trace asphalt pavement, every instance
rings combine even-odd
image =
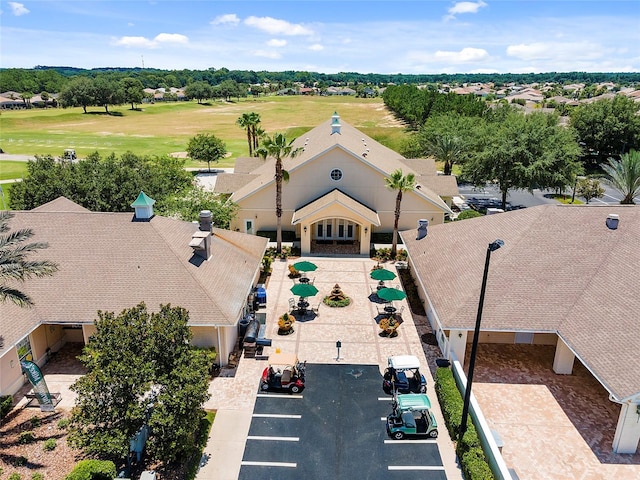
[[[436,440],[423,438],[408,440],[392,440],[386,435],[385,418],[391,411],[391,396],[383,393],[381,376],[378,365],[347,364],[343,365],[319,364],[307,364],[307,388],[299,395],[284,393],[258,393],[239,475],[240,480],[289,479],[345,480],[360,479],[447,480]],[[447,435],[446,428],[442,426],[443,434]]]

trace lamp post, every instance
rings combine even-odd
[[[475,327],[466,386],[461,423],[458,430],[458,439],[461,440],[467,428],[467,421],[470,399],[474,370],[478,344],[481,322],[487,280],[490,261],[491,253],[504,245],[503,240],[497,239],[488,245],[483,276]]]

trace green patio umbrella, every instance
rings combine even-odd
[[[385,281],[392,280],[396,278],[396,274],[389,270],[385,269],[376,269],[371,271],[370,276],[373,279],[380,281]]]
[[[316,271],[317,267],[314,263],[307,261],[301,261],[296,263],[292,266],[297,270],[303,272]]]
[[[388,302],[397,301],[402,300],[406,298],[406,294],[401,290],[394,288],[383,288],[377,291],[378,297]]]
[[[314,285],[307,283],[300,283],[296,284],[290,289],[293,294],[298,296],[303,297],[315,296],[319,291]]]

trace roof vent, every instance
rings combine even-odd
[[[198,256],[205,260],[209,260],[211,253],[211,239],[212,235],[211,232],[199,231],[193,232],[192,238],[189,245],[193,250],[194,255]]]
[[[199,230],[201,231],[212,232],[213,223],[212,214],[211,210],[202,210],[199,214]]]
[[[606,225],[609,229],[614,230],[618,229],[619,219],[619,215],[617,214],[609,214],[606,220]]]
[[[427,236],[427,228],[429,223],[428,220],[424,219],[419,219],[418,222],[417,232],[417,236],[416,240],[420,240]]]
[[[333,115],[332,118],[331,129],[332,129],[331,133],[332,135],[335,133],[340,134],[341,125],[340,122],[340,118],[336,111]]]

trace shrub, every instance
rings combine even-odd
[[[456,220],[461,220],[478,217],[481,217],[482,215],[481,213],[475,210],[470,209],[462,212],[456,217]]]
[[[57,423],[58,428],[63,429],[67,428],[70,423],[70,420],[67,418],[62,418],[64,419],[60,419]]]
[[[44,480],[44,475],[40,473],[37,472],[32,474],[31,480]]]
[[[41,418],[37,416],[33,416],[29,421],[32,427],[37,427],[41,426],[42,422],[42,420]]]
[[[54,438],[50,438],[45,441],[43,445],[43,449],[46,451],[51,451],[55,449],[57,445],[56,446],[56,441]]]
[[[117,474],[115,465],[112,461],[90,460],[81,460],[74,468],[72,472],[65,477],[65,480],[111,480],[115,478]]]
[[[481,446],[477,432],[471,418],[468,416],[467,429],[463,437],[457,442],[456,452],[461,462],[461,467],[466,480],[488,480],[494,478]],[[436,371],[435,388],[449,434],[453,438],[457,438],[457,430],[462,420],[463,400],[450,368],[438,368]]]
[[[33,431],[25,431],[20,433],[19,438],[19,443],[22,444],[27,444],[33,442],[35,439],[35,435]]]
[[[6,395],[8,396],[0,396],[0,420],[1,420],[11,411],[13,404],[13,399],[11,395]]]
[[[329,296],[327,296],[323,299],[323,303],[331,307],[345,307],[349,305],[350,305],[351,301],[350,297],[345,297],[344,299],[334,300]]]
[[[12,473],[8,478],[8,480],[21,480],[21,475],[17,473]]]

